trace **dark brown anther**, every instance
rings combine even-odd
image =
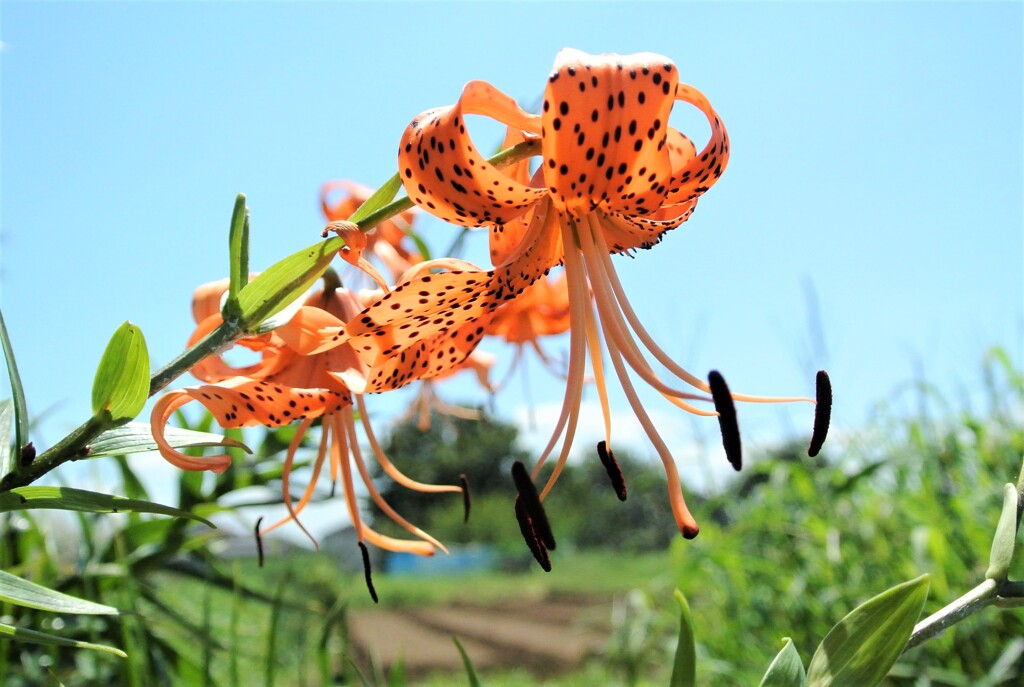
[[[264,552],[262,538],[260,529],[263,518],[262,516],[257,519],[254,530],[258,557],[258,565],[261,569],[264,565]]]
[[[20,464],[23,468],[31,465],[36,456],[36,450],[32,442],[29,442],[20,448]]]
[[[612,451],[606,447],[606,442],[602,440],[597,445],[597,450],[601,461],[604,466],[619,500],[624,502],[627,498],[627,489],[623,475],[619,466],[615,459]]]
[[[471,506],[471,498],[468,477],[464,474],[460,474],[459,479],[461,484],[464,508],[464,523],[468,522]]]
[[[519,525],[521,533],[535,559],[546,573],[551,571],[551,564],[548,552],[537,536],[529,516],[526,511],[521,498],[517,496],[514,501],[516,517]]]
[[[742,466],[742,448],[736,410],[729,387],[720,373],[713,369],[708,376],[708,380],[713,402],[718,415],[723,444],[727,458],[735,470],[739,471]]]
[[[832,394],[832,389],[829,377],[826,371],[820,369],[816,376],[816,402],[812,434],[807,454],[812,458],[818,455],[826,439],[830,424],[831,408],[833,399]]]
[[[372,581],[370,558],[368,549],[364,543],[360,541],[358,543],[361,550],[365,580],[370,596],[375,603],[380,603]]]
[[[329,497],[332,498],[335,496],[336,490],[336,484],[337,486],[336,480],[332,480],[329,492]]]
[[[516,488],[520,496],[524,508],[538,539],[547,550],[555,550],[556,544],[547,517],[535,486],[522,462],[516,461],[513,465],[511,471]]]

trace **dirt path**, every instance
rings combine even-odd
[[[524,668],[541,677],[574,668],[585,658],[601,651],[607,638],[611,604],[609,600],[572,597],[551,597],[546,599],[518,599],[499,604],[483,606],[458,605],[423,609],[358,611],[349,618],[349,633],[359,664],[367,667],[371,655],[376,664],[386,668],[401,657],[409,678],[439,671],[462,671],[461,659],[452,641],[453,636],[458,637],[477,669]]]

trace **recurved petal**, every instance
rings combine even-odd
[[[457,328],[482,317],[495,307],[492,295],[493,272],[475,271],[457,271],[423,276],[398,285],[348,323],[346,329],[349,343],[366,364],[372,367],[383,365],[384,360],[411,346],[442,332]]]
[[[188,456],[176,450],[166,441],[164,432],[170,418],[178,408],[193,400],[184,390],[167,392],[155,404],[151,413],[151,425],[155,442],[159,452],[163,458],[179,469],[194,471],[203,471],[207,470],[219,474],[225,471],[231,463],[231,457],[224,454],[208,457],[198,457]]]
[[[706,98],[701,92],[689,85],[679,83],[676,90],[676,99],[692,104],[704,113],[711,127],[711,136],[700,155],[696,155],[680,167],[673,165],[673,173],[669,185],[669,193],[666,199],[666,204],[679,204],[696,198],[711,187],[721,175],[728,162],[730,146],[727,132],[721,120]]]
[[[401,139],[398,162],[403,184],[408,195],[415,204],[446,221],[468,227],[501,224],[518,216],[546,193],[544,189],[531,188],[513,179],[486,161],[474,146],[465,125],[464,114],[469,113],[490,116],[504,123],[522,128],[533,126],[536,118],[524,112],[509,98],[484,82],[472,82],[465,87],[459,102],[452,106],[430,110],[417,116],[406,129]]]
[[[664,199],[672,169],[666,142],[669,115],[675,98],[678,71],[670,59],[652,53],[592,55],[566,48],[559,53],[545,91],[542,118],[542,143],[544,176],[556,207],[577,218],[595,209],[634,215],[645,215],[656,209]]]
[[[173,393],[182,394],[198,401],[210,411],[221,426],[227,428],[263,425],[268,426],[280,426],[300,418],[316,417],[338,411],[343,407],[351,404],[351,395],[347,392],[318,388],[297,388],[266,381],[257,381],[239,377],[214,385],[205,385],[184,388]]]
[[[460,326],[443,331],[409,346],[371,368],[367,375],[366,392],[380,392],[399,388],[412,381],[423,379],[434,379],[443,377],[460,368],[483,338],[486,326],[490,322],[491,313],[485,312],[478,317]]]

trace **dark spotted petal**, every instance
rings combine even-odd
[[[559,53],[545,92],[542,117],[543,173],[556,207],[576,218],[594,209],[633,215],[646,215],[660,206],[665,198],[672,168],[666,141],[669,115],[675,99],[679,72],[671,61],[659,55],[645,53],[625,56],[612,54],[595,56],[567,48]]]
[[[401,178],[409,198],[417,205],[446,221],[468,227],[501,224],[515,219],[546,193],[545,189],[531,188],[517,181],[487,162],[473,145],[465,125],[464,114],[482,114],[527,131],[535,131],[537,118],[524,112],[509,98],[485,82],[473,81],[466,86],[458,103],[452,106],[430,110],[416,117],[406,129],[401,140],[398,161]]]
[[[678,84],[675,98],[696,106],[705,114],[711,127],[711,137],[699,156],[695,156],[680,167],[674,164],[672,177],[669,183],[670,191],[666,199],[667,204],[683,203],[696,198],[711,187],[719,178],[727,165],[729,156],[729,140],[725,127],[705,96],[700,91],[686,84]]]

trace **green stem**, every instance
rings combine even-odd
[[[113,426],[108,420],[92,417],[40,455],[28,466],[20,467],[0,480],[0,492],[27,485],[66,462],[87,456],[87,445],[103,432]],[[226,322],[190,347],[151,376],[149,396],[154,395],[201,360],[236,338],[242,333],[239,324],[232,322]]]
[[[970,591],[916,625],[904,650],[908,650],[939,634],[949,627],[988,606],[993,604],[1003,607],[1018,607],[1024,604],[1024,583],[986,579]]]

